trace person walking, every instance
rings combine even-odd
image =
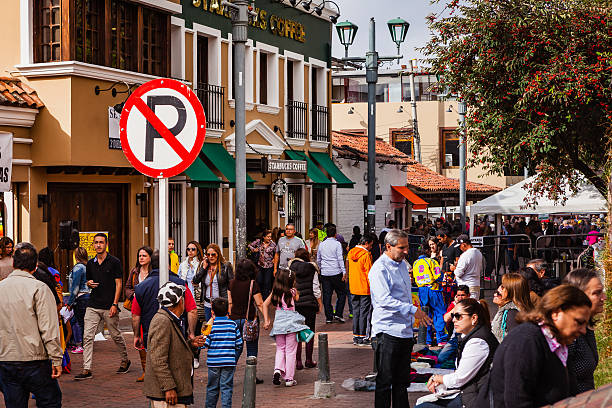
[[[178,274],[178,270],[180,262],[177,254],[175,251],[175,242],[174,238],[170,237],[168,239],[168,248],[170,269],[173,273]]]
[[[606,298],[605,291],[600,278],[595,270],[583,268],[573,270],[564,278],[564,282],[580,289],[587,295],[592,303],[588,325],[586,329],[586,333],[579,336],[576,341],[568,346],[568,362],[567,367],[569,372],[575,380],[572,382],[571,395],[576,395],[591,390],[595,388],[594,373],[597,367],[599,358],[595,333],[595,318],[603,312],[604,305]]]
[[[234,273],[231,264],[225,261],[220,248],[217,244],[212,243],[207,246],[205,254],[205,258],[200,265],[198,271],[192,280],[193,284],[201,284],[201,290],[204,307],[205,320],[208,321],[212,317],[211,310],[212,300],[219,297],[227,299],[227,291],[229,286],[229,282],[234,278]]]
[[[289,269],[295,273],[296,279],[296,288],[300,298],[296,302],[296,311],[305,318],[305,322],[312,332],[315,332],[316,314],[323,309],[321,298],[321,292],[316,263],[312,262],[308,252],[304,249],[298,249],[295,254],[295,258],[289,261]],[[314,340],[314,336],[310,341],[306,343],[306,359],[304,364],[302,364],[302,343],[298,342],[296,357],[296,369],[301,371],[304,367],[309,368],[314,368],[318,364],[313,360]]]
[[[91,291],[87,285],[86,270],[86,265],[88,261],[88,255],[86,249],[82,247],[78,247],[74,252],[76,262],[69,275],[69,290],[70,294],[67,305],[73,311],[78,325],[79,337],[82,343],[84,332],[84,318]],[[82,344],[71,351],[77,354],[83,354],[83,349]]]
[[[285,230],[285,235],[278,240],[274,262],[274,275],[275,277],[279,268],[288,268],[288,261],[293,258],[294,258],[296,249],[305,248],[304,241],[298,237],[295,236],[296,231],[294,223],[287,223]]]
[[[390,408],[393,401],[393,408],[409,407],[407,389],[410,384],[410,369],[412,348],[414,343],[413,336],[414,319],[423,320],[427,325],[431,325],[431,319],[419,308],[412,304],[412,296],[410,276],[405,258],[409,250],[408,234],[400,230],[395,229],[388,231],[385,237],[385,251],[373,265],[368,276],[373,309],[372,314],[372,335],[376,337],[375,357],[378,371],[376,379],[375,408]]]
[[[208,349],[207,357],[208,375],[208,379],[206,393],[206,408],[216,408],[220,393],[222,408],[232,408],[233,382],[237,360],[237,358],[243,346],[243,339],[235,322],[228,317],[228,301],[224,298],[215,298],[212,302],[212,307],[211,311],[214,318],[210,334],[206,338],[204,347]]]
[[[457,237],[456,242],[462,252],[456,266],[451,264],[450,269],[454,274],[458,285],[467,285],[470,290],[470,296],[477,300],[480,296],[480,277],[482,276],[484,268],[484,258],[481,252],[472,246],[470,239],[467,235],[463,234]]]
[[[149,330],[147,360],[143,391],[144,395],[151,400],[151,408],[175,407],[180,408],[194,403],[193,394],[193,373],[192,366],[194,349],[204,345],[204,338],[199,336],[188,339],[186,328],[179,317],[185,312],[185,287],[170,281],[164,284],[159,290],[157,298],[160,307],[153,317]]]
[[[142,247],[137,250],[137,262],[130,272],[125,288],[125,293],[126,303],[124,303],[124,307],[131,311],[131,306],[133,302],[135,286],[146,279],[151,271],[152,270],[151,263],[153,252],[152,248],[145,246]],[[146,351],[143,347],[138,350],[142,368],[143,370],[143,374],[137,378],[136,382],[143,382],[144,380],[146,365]]]
[[[359,245],[362,237],[359,226],[355,225],[353,228],[353,233],[349,242],[348,249],[349,251],[356,246]]]
[[[309,241],[308,239],[307,249],[309,253],[311,261],[316,262],[317,258],[317,253],[320,242],[318,236],[318,231],[316,228],[312,228],[309,232]]]
[[[478,398],[478,406],[485,407],[493,406],[497,408],[524,407],[538,407],[554,404],[570,395],[570,384],[567,367],[568,345],[573,343],[580,335],[585,335],[588,321],[590,317],[592,303],[584,292],[577,288],[569,285],[560,285],[545,294],[534,311],[523,316],[519,315],[523,323],[511,331],[498,348],[494,357],[488,385],[482,388]]]
[[[41,408],[59,408],[62,404],[62,394],[57,380],[62,374],[62,352],[58,319],[58,314],[54,297],[46,284],[35,279],[32,275],[37,268],[37,252],[32,244],[25,242],[17,245],[13,259],[14,271],[0,283],[0,299],[2,299],[2,312],[0,316],[0,376],[2,380],[2,390],[6,407],[13,408],[27,408],[31,392],[35,394],[37,406]]]
[[[323,294],[323,302],[326,318],[326,324],[330,324],[334,321],[344,323],[343,312],[346,299],[346,287],[345,282],[347,278],[343,257],[343,251],[341,243],[336,238],[336,227],[332,225],[327,228],[327,237],[324,241],[320,243],[317,255],[317,263],[321,272],[321,283]],[[335,291],[337,297],[336,306],[332,309],[332,294]]]
[[[12,239],[7,236],[0,238],[0,281],[6,278],[13,270],[13,257],[14,243]]]
[[[347,256],[347,266],[349,278],[349,289],[352,296],[353,312],[353,344],[359,346],[369,346],[370,342],[368,334],[370,326],[371,308],[370,288],[368,276],[373,263],[370,251],[374,243],[374,237],[369,234],[364,234],[360,239],[358,244],[350,250]]]
[[[187,258],[181,262],[179,266],[177,275],[183,280],[185,281],[187,286],[194,295],[195,293],[193,280],[200,264],[203,262],[204,258],[203,250],[197,241],[190,241],[187,245],[186,252],[187,250]]]
[[[447,342],[448,337],[445,331],[444,315],[446,310],[441,286],[441,282],[443,278],[438,262],[434,259],[430,258],[430,247],[423,245],[419,249],[419,254],[418,258],[413,265],[413,274],[415,282],[418,287],[420,304],[422,308],[426,306],[429,317],[433,320],[433,326],[426,329],[426,338],[427,344],[434,345],[433,334],[434,329],[436,336],[436,344],[442,346]]]
[[[97,255],[89,261],[86,266],[87,286],[92,289],[89,302],[84,319],[84,330],[83,341],[84,345],[83,362],[83,372],[75,376],[75,380],[83,380],[92,378],[92,372],[94,337],[98,329],[99,323],[103,320],[110,332],[111,336],[117,347],[121,358],[121,364],[115,373],[123,374],[128,372],[131,364],[127,352],[125,341],[119,329],[119,312],[118,303],[121,292],[123,272],[120,260],[107,252],[108,237],[103,233],[96,233],[94,237],[93,245]]]
[[[273,239],[272,231],[266,229],[262,234],[262,238],[254,241],[249,245],[250,250],[257,254],[257,260],[256,264],[258,268],[257,278],[257,282],[261,290],[262,298],[266,299],[271,292],[274,275],[274,260],[277,246]]]
[[[247,357],[253,356],[258,357],[259,327],[259,318],[257,312],[257,308],[263,313],[263,300],[260,288],[257,282],[257,269],[255,265],[251,260],[244,259],[237,262],[235,273],[235,278],[231,280],[228,288],[229,316],[236,324],[242,337],[245,338],[247,353]],[[248,323],[255,331],[247,334],[244,329]],[[238,361],[244,349],[240,348],[236,357],[236,361]],[[256,383],[260,385],[264,381],[256,377]]]
[[[502,276],[502,283],[494,293],[493,302],[498,305],[498,309],[492,321],[492,332],[500,343],[507,336],[508,332],[518,325],[516,318],[519,312],[527,313],[532,311],[534,307],[529,296],[529,287],[525,278],[519,274],[515,273],[507,273]]]

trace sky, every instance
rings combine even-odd
[[[376,24],[376,46],[379,56],[395,56],[397,52],[396,44],[392,41],[386,22],[399,16],[411,24],[400,52],[404,57],[400,64],[408,65],[411,58],[423,59],[423,55],[416,49],[425,45],[430,38],[430,31],[426,24],[426,16],[432,13],[437,13],[444,7],[437,4],[432,6],[429,0],[334,0],[340,7],[340,15],[339,22],[348,20],[359,27],[354,43],[349,49],[349,56],[364,57],[368,47],[369,35],[368,30],[370,17],[374,17]],[[344,57],[344,46],[340,44],[334,25],[332,36],[333,40],[332,53],[334,57]],[[330,4],[328,8],[334,8]]]

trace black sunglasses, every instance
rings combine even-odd
[[[196,248],[189,247],[188,246],[187,251],[196,251]]]
[[[451,319],[460,320],[462,320],[461,319],[463,315],[468,315],[465,313],[451,313]]]

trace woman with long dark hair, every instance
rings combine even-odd
[[[598,355],[596,339],[594,330],[596,322],[595,320],[596,316],[603,312],[604,303],[606,299],[604,288],[598,274],[592,269],[581,268],[573,270],[565,277],[564,282],[576,287],[584,292],[589,298],[592,304],[588,326],[586,329],[586,333],[578,337],[575,342],[568,346],[569,351],[568,360],[568,370],[575,382],[572,380],[572,385],[571,394],[574,395],[591,390],[595,388],[594,379],[594,372],[597,368],[599,356]]]
[[[211,317],[211,310],[212,300],[216,298],[227,298],[227,294],[229,283],[234,277],[234,274],[231,263],[225,261],[220,248],[217,244],[212,243],[207,246],[205,253],[205,257],[201,263],[196,274],[192,280],[193,284],[201,284],[202,300],[204,307],[205,320],[208,321]]]
[[[529,287],[527,281],[519,273],[509,273],[502,276],[502,283],[494,293],[494,297],[493,301],[498,305],[498,310],[492,321],[492,330],[499,343],[503,340],[510,330],[518,325],[516,318],[519,312],[529,312],[534,308],[529,295]]]
[[[249,249],[256,255],[257,263],[256,263],[259,270],[257,277],[257,282],[261,290],[262,297],[265,299],[270,294],[273,280],[274,259],[276,248],[276,244],[273,239],[273,232],[269,230],[264,230],[261,239],[258,239],[249,244]]]
[[[536,407],[554,404],[570,395],[570,384],[567,367],[568,345],[573,343],[580,335],[584,335],[591,313],[592,303],[583,291],[570,285],[560,285],[545,294],[534,311],[524,314],[519,314],[518,319],[523,323],[511,331],[497,349],[493,362],[488,386],[483,387],[478,398],[480,406],[493,406],[497,408]]]

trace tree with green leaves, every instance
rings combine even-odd
[[[505,168],[520,174],[525,166],[539,171],[536,181],[529,186],[531,203],[542,195],[558,201],[567,184],[575,192],[585,177],[607,198],[606,167],[612,118],[612,10],[605,2],[593,0],[438,0],[432,3],[447,3],[441,15],[428,17],[433,36],[423,50],[436,72],[440,74],[440,87],[458,96],[467,103],[466,127],[469,150],[469,165],[482,165],[489,174],[502,174]]]

